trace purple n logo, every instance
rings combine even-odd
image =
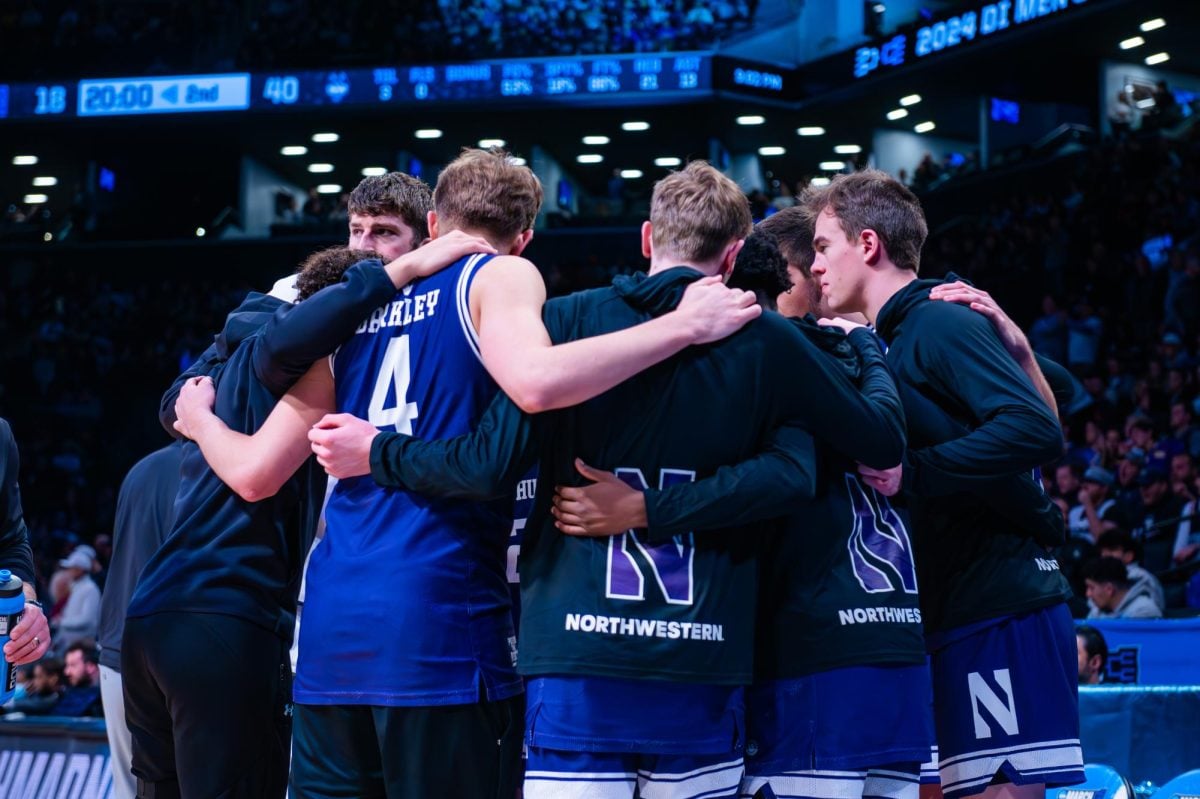
[[[694,602],[693,571],[695,548],[693,533],[677,535],[668,543],[651,545],[641,540],[637,530],[631,530],[609,539],[607,563],[606,598],[644,601],[646,579],[642,568],[648,568],[668,604],[690,605]],[[695,471],[664,469],[660,472],[659,489],[664,488],[675,483],[695,481]],[[614,472],[619,478],[637,490],[646,490],[649,486],[641,470],[636,468],[618,468]],[[635,552],[640,554],[641,559],[635,557]]]

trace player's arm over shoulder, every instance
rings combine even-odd
[[[482,360],[493,378],[524,412],[535,413],[573,405],[591,399],[692,344],[716,340],[735,331],[761,312],[750,294],[729,291],[713,278],[702,279],[688,289],[677,309],[627,329],[554,345],[543,321],[542,310],[546,295],[543,280],[532,263],[516,256],[498,256],[484,265],[472,283],[469,300],[470,313],[479,337]]]

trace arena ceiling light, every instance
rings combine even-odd
[[[838,145],[834,147],[834,153],[841,155],[854,155],[862,152],[862,147],[855,144],[849,144],[847,145]]]
[[[414,136],[418,139],[437,139],[442,137],[443,133],[440,129],[419,129],[414,132]]]
[[[1140,28],[1141,32],[1151,32],[1162,28],[1166,26],[1166,21],[1162,18],[1154,18],[1141,23]]]
[[[1127,50],[1142,46],[1145,42],[1144,38],[1140,36],[1134,36],[1121,41],[1119,44],[1120,50]]]
[[[840,171],[845,169],[846,165],[844,161],[824,161],[819,163],[819,168],[824,171]]]
[[[827,177],[817,177],[810,180],[810,185],[814,187],[822,187],[827,186],[831,183],[831,179]]]
[[[589,146],[602,146],[610,143],[610,139],[608,136],[600,135],[590,135],[582,137],[582,143]]]
[[[899,102],[901,106],[908,107],[919,103],[923,100],[919,94],[911,94],[901,98]]]
[[[576,159],[579,164],[595,164],[600,163],[604,160],[602,154],[579,154]]]
[[[1152,66],[1164,63],[1170,60],[1169,54],[1165,52],[1162,52],[1151,55],[1144,59],[1145,64]]]
[[[342,186],[339,184],[319,184],[315,190],[320,194],[336,194],[342,192]]]
[[[53,241],[53,234],[50,232],[45,232],[43,235],[43,242],[49,242]]]
[[[384,167],[364,167],[361,171],[361,173],[364,177],[381,176],[387,174],[388,170]]]
[[[643,177],[643,171],[638,169],[624,169],[620,171],[620,177],[627,179],[637,179]]]
[[[760,156],[766,156],[766,157],[782,155],[786,153],[786,149],[781,146],[764,146],[757,149]]]
[[[15,155],[12,160],[12,164],[15,166],[32,166],[38,164],[38,157],[34,155]]]
[[[820,136],[825,134],[825,128],[818,126],[806,126],[797,128],[797,135],[808,137],[811,136]]]
[[[886,116],[888,120],[895,121],[902,119],[908,116],[909,112],[904,108],[899,108],[888,112]]]
[[[197,227],[195,231],[195,237],[204,237],[208,231],[203,227]]]
[[[281,154],[285,156],[301,156],[307,154],[308,150],[307,146],[297,145],[292,146],[285,146],[281,148]]]
[[[58,185],[58,180],[56,177],[48,176],[33,177],[32,185],[35,187],[52,187]]]
[[[45,194],[37,193],[33,193],[27,194],[22,198],[24,203],[33,205],[42,204],[48,202],[49,197]]]
[[[315,143],[334,143],[340,140],[339,134],[331,132],[320,132],[312,135],[311,140]]]
[[[510,164],[517,166],[526,166],[527,162],[525,158],[517,156],[510,156]]]
[[[654,160],[655,166],[667,168],[680,166],[682,163],[682,159],[675,157],[659,157]]]
[[[934,130],[936,126],[934,122],[930,121],[925,121],[914,126],[914,131],[918,133],[926,133]]]
[[[744,115],[736,117],[736,124],[744,126],[753,126],[765,124],[765,117],[758,115]]]
[[[506,144],[506,140],[499,138],[485,138],[478,141],[478,147],[482,149],[497,148],[503,148]]]
[[[311,163],[307,168],[310,173],[330,173],[334,171],[334,165],[327,163]]]
[[[635,132],[645,131],[650,128],[650,123],[643,121],[628,121],[621,124],[622,131]]]

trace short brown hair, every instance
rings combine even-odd
[[[690,162],[683,170],[672,173],[655,184],[651,201],[650,220],[652,227],[652,241],[655,248],[689,262],[705,262],[717,257],[729,243],[749,235],[753,225],[748,199],[738,185],[704,160]]]
[[[458,158],[445,167],[439,175],[433,195],[434,207],[438,214],[440,226],[483,232],[507,239],[532,228],[542,203],[543,193],[541,183],[531,169],[517,162],[509,153],[499,148],[480,149],[464,148]]]
[[[878,235],[892,262],[902,269],[919,270],[921,249],[928,234],[928,227],[918,198],[902,184],[883,171],[869,169],[836,176],[829,186],[820,189],[808,188],[803,195],[804,207],[814,220],[821,213],[829,209],[838,219],[841,227],[849,240],[855,243],[864,229],[871,229]]]
[[[427,212],[433,208],[432,191],[424,181],[402,172],[391,172],[384,175],[364,178],[351,193],[348,202],[348,211],[350,215],[373,216],[396,216],[413,230],[416,244],[428,237]]]
[[[297,301],[306,299],[322,289],[340,282],[346,270],[360,261],[370,259],[379,259],[379,255],[373,251],[365,250],[355,250],[345,247],[332,247],[315,252],[307,257],[302,263],[296,279]]]
[[[810,271],[815,255],[812,245],[814,219],[802,207],[792,206],[778,211],[757,224],[755,229],[772,235],[778,243],[779,250],[790,265],[799,269],[806,278],[811,276]]]

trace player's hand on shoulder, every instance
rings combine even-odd
[[[854,329],[867,327],[865,324],[841,317],[824,317],[818,320],[818,325],[825,327],[833,327],[839,329],[848,334]]]
[[[760,315],[762,311],[753,293],[726,287],[719,276],[709,276],[696,281],[688,287],[675,312],[689,326],[692,344],[700,344],[714,342],[729,336]]]
[[[577,471],[586,478],[593,481],[592,485],[577,487],[557,486],[552,509],[556,528],[569,535],[589,537],[618,535],[630,529],[647,526],[644,494],[627,484],[613,473],[593,468],[576,457],[575,462]]]
[[[210,377],[202,376],[188,379],[181,388],[175,404],[176,420],[174,424],[175,429],[186,437],[194,439],[193,429],[202,417],[211,414],[215,401],[215,385]]]
[[[309,432],[308,436],[314,453],[319,463],[331,476],[342,479],[370,474],[370,453],[373,440],[380,431],[368,421],[344,414],[326,414]]]
[[[880,493],[888,497],[895,496],[901,489],[903,469],[902,464],[883,470],[877,470],[860,463],[858,467],[858,472],[866,483]]]
[[[982,315],[991,322],[1003,346],[1015,359],[1019,360],[1032,357],[1032,350],[1027,338],[1021,329],[1003,310],[991,295],[987,292],[961,282],[956,282],[934,286],[930,292],[930,300],[958,303],[969,307]]]
[[[389,273],[395,275],[395,270],[405,267],[408,271],[406,277],[413,278],[431,275],[453,264],[465,256],[478,253],[495,254],[496,250],[485,238],[455,230],[431,240],[415,250],[404,255],[387,265]]]

